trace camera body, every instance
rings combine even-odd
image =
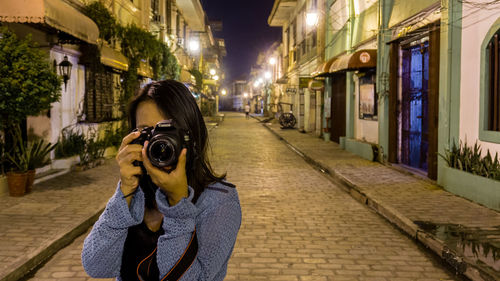
[[[141,129],[141,133],[140,136],[133,140],[130,144],[137,144],[144,145],[145,141],[149,141],[146,150],[146,154],[152,165],[158,168],[171,167],[172,171],[176,167],[179,155],[184,147],[189,149],[191,142],[191,138],[189,132],[175,126],[173,119],[168,119],[158,123],[153,127],[148,127]],[[142,166],[142,162],[135,161],[134,166]]]

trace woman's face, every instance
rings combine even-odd
[[[139,104],[136,113],[136,119],[137,129],[141,129],[145,127],[154,127],[158,122],[169,119],[161,113],[156,104],[152,101],[148,101],[144,101]]]

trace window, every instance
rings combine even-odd
[[[154,16],[159,14],[159,0],[151,0],[151,12]]]
[[[89,68],[86,69],[85,90],[85,107],[84,109],[86,117],[85,121],[90,122],[98,122],[111,121],[113,116],[114,95],[113,90],[113,72],[105,70],[97,72],[93,71]]]
[[[487,108],[488,116],[488,130],[493,131],[500,131],[500,45],[500,29],[493,37],[487,46],[486,54],[487,58],[487,67],[488,85],[487,89],[488,109]]]

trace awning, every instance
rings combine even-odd
[[[91,44],[96,44],[99,34],[99,30],[97,26],[93,21],[65,2],[61,0],[0,0],[0,22],[25,23],[37,23],[46,24],[56,29],[64,32]]]
[[[366,49],[364,50],[360,50],[355,52],[351,54],[346,54],[339,57],[333,62],[329,70],[330,73],[341,71],[346,71],[362,69],[367,68],[375,68],[377,60],[377,49]]]
[[[278,84],[286,84],[288,83],[288,79],[283,77],[276,80],[277,85]]]
[[[129,66],[128,61],[128,60],[122,53],[115,50],[109,47],[103,45],[100,47],[101,57],[101,63],[116,69],[127,71]]]
[[[141,61],[139,67],[137,71],[138,74],[144,77],[153,78],[153,72],[152,68],[148,63]]]
[[[328,76],[330,68],[333,63],[336,59],[337,58],[333,58],[318,66],[316,70],[312,73],[311,74],[312,77],[321,77]]]

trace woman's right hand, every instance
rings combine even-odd
[[[128,195],[136,190],[139,184],[139,176],[142,172],[140,166],[134,166],[133,163],[135,160],[142,162],[142,145],[136,144],[130,144],[130,142],[140,136],[140,132],[136,131],[129,134],[123,138],[122,142],[116,157],[120,170],[121,190],[124,195]],[[131,199],[131,197],[127,197],[127,199]],[[130,204],[130,200],[126,201]]]

